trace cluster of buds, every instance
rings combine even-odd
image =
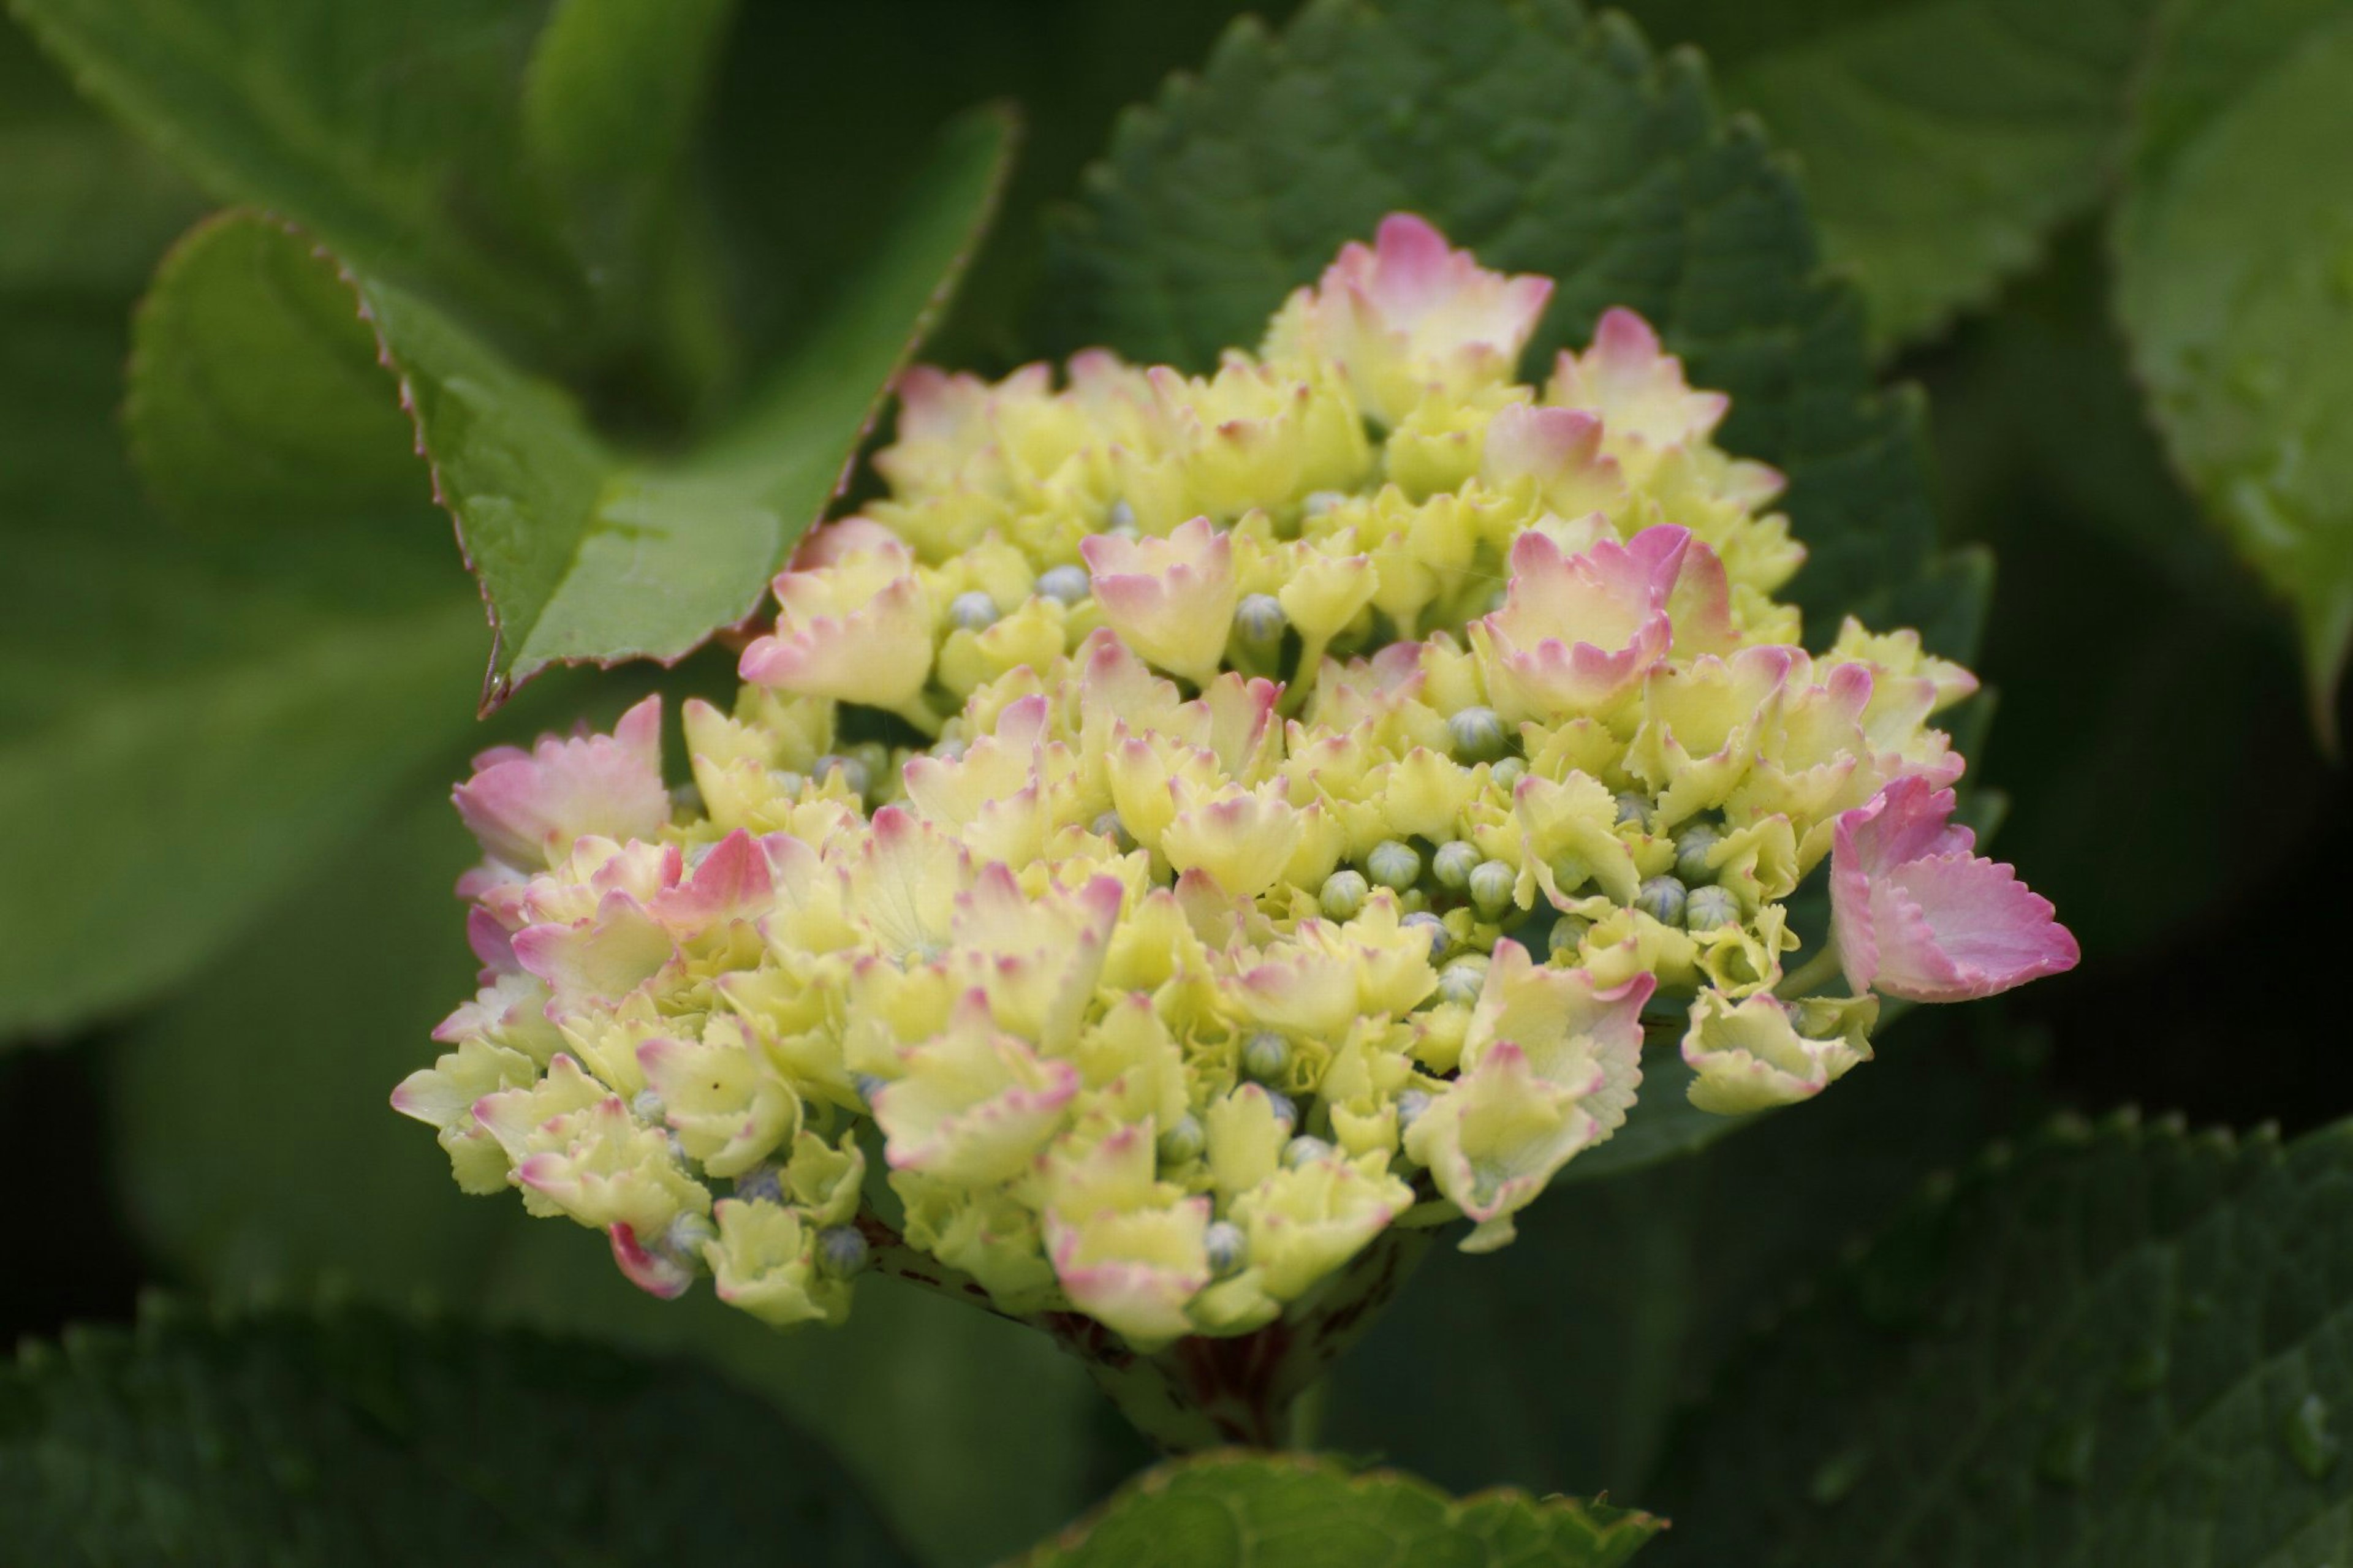
[[[461,1184],[604,1230],[630,1278],[664,1295],[709,1272],[721,1297],[776,1324],[840,1318],[874,1247],[927,1255],[1010,1314],[1082,1313],[1145,1352],[1184,1336],[1245,1334],[1304,1303],[1386,1231],[1468,1217],[1467,1250],[1496,1247],[1561,1166],[1627,1121],[1651,1035],[1680,1049],[1701,1108],[1734,1114],[1810,1097],[1866,1057],[1880,995],[1936,1002],[1985,994],[2074,963],[2051,910],[1949,821],[1963,761],[1929,720],[1976,685],[1909,634],[1844,626],[1822,653],[1801,648],[1797,612],[1772,595],[1799,564],[1770,469],[1716,448],[1725,398],[1694,389],[1641,319],[1618,310],[1536,389],[1514,378],[1550,284],[1484,271],[1418,218],[1396,216],[1281,308],[1257,356],[1233,353],[1206,379],[1092,353],[998,381],[911,374],[882,500],[815,532],[776,584],[776,626],[744,649],[733,710],[685,705],[692,788],[665,788],[656,703],[631,710],[616,731],[487,753],[456,798],[487,858],[463,882],[484,988],[440,1028],[448,1054],[399,1087],[396,1105],[437,1127]],[[1786,900],[1825,861],[1834,919],[1803,965]]]

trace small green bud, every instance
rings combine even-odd
[[[1362,873],[1345,868],[1335,872],[1324,881],[1318,897],[1324,915],[1334,921],[1346,921],[1360,912],[1369,894],[1369,885]]]
[[[1246,1235],[1239,1226],[1228,1221],[1219,1220],[1210,1223],[1204,1231],[1203,1240],[1208,1266],[1214,1277],[1223,1278],[1239,1271],[1245,1262],[1248,1250]]]
[[[949,612],[951,622],[959,628],[977,632],[985,629],[999,619],[999,611],[995,600],[987,593],[976,590],[958,594],[950,604]]]
[[[1650,804],[1649,798],[1637,792],[1625,791],[1616,794],[1616,823],[1620,826],[1629,825],[1644,826],[1648,821]]]
[[[1333,1152],[1333,1145],[1322,1139],[1308,1134],[1291,1139],[1281,1152],[1281,1163],[1285,1168],[1294,1169],[1329,1158]]]
[[[1557,957],[1567,954],[1573,956],[1578,952],[1585,936],[1591,927],[1591,921],[1584,917],[1564,912],[1557,917],[1548,935],[1548,955]]]
[[[1488,859],[1475,868],[1469,879],[1469,889],[1472,901],[1482,914],[1493,919],[1513,905],[1517,875],[1512,867],[1500,859]]]
[[[1427,930],[1431,944],[1430,958],[1433,963],[1441,956],[1451,943],[1451,936],[1439,917],[1427,911],[1416,911],[1404,916],[1399,923],[1403,928]]]
[[[1701,932],[1738,924],[1742,916],[1738,899],[1727,889],[1707,884],[1690,890],[1684,910],[1683,924],[1687,931]]]
[[[787,770],[771,768],[768,772],[768,781],[772,787],[783,794],[797,795],[807,784],[807,779],[801,773]]]
[[[826,1272],[839,1278],[853,1277],[866,1267],[870,1257],[869,1245],[861,1233],[852,1226],[838,1226],[820,1230],[818,1239],[818,1255],[820,1265]]]
[[[1458,758],[1467,762],[1494,761],[1504,753],[1509,736],[1499,715],[1492,708],[1473,706],[1460,710],[1447,720],[1451,746]]]
[[[1263,1083],[1271,1084],[1282,1078],[1291,1063],[1292,1050],[1289,1041],[1279,1034],[1270,1031],[1259,1031],[1247,1037],[1240,1053],[1240,1065],[1244,1075]]]
[[[1574,894],[1586,887],[1591,878],[1591,868],[1588,862],[1577,856],[1564,856],[1549,863],[1556,889],[1564,895]]]
[[[635,1116],[649,1122],[660,1122],[664,1119],[666,1108],[660,1096],[649,1087],[638,1091],[630,1100],[629,1109]]]
[[[1724,833],[1707,823],[1693,823],[1677,831],[1673,841],[1676,857],[1674,866],[1675,874],[1688,885],[1696,885],[1713,880],[1714,873],[1708,859],[1709,853],[1724,840]]]
[[[1266,594],[1251,594],[1242,597],[1235,610],[1234,627],[1237,637],[1247,646],[1263,649],[1280,643],[1289,624],[1279,599]]]
[[[781,1166],[765,1162],[738,1175],[733,1180],[732,1196],[740,1201],[784,1203]]]
[[[1398,1095],[1396,1103],[1399,1133],[1405,1131],[1428,1110],[1432,1103],[1432,1097],[1426,1091],[1417,1089],[1409,1089]]]
[[[1103,813],[1092,825],[1092,831],[1097,835],[1111,839],[1123,854],[1132,852],[1139,846],[1125,827],[1116,811]]]
[[[881,1092],[888,1087],[889,1080],[871,1073],[855,1072],[849,1075],[852,1085],[860,1099],[871,1109]]]
[[[1665,925],[1675,926],[1682,923],[1687,899],[1687,889],[1681,880],[1672,876],[1663,875],[1649,879],[1641,884],[1632,906]]]
[[[1124,499],[1112,502],[1106,512],[1106,531],[1134,537],[1137,532],[1137,521],[1134,510],[1131,503]]]
[[[1373,882],[1400,892],[1409,889],[1419,879],[1422,868],[1421,856],[1409,846],[1392,838],[1375,845],[1366,858],[1365,866]]]
[[[1526,775],[1527,766],[1524,759],[1514,756],[1507,756],[1493,763],[1490,769],[1491,780],[1507,794],[1515,791],[1517,784]]]
[[[1091,593],[1091,576],[1083,566],[1066,564],[1051,568],[1041,574],[1036,583],[1037,592],[1068,605],[1075,605],[1088,598]]]
[[[1183,1165],[1199,1157],[1206,1149],[1206,1131],[1197,1117],[1187,1112],[1159,1135],[1156,1147],[1160,1163],[1169,1165]]]
[[[706,804],[698,786],[691,782],[671,786],[669,792],[673,809],[691,817],[699,817],[707,814]]]
[[[1459,891],[1467,887],[1471,874],[1482,858],[1476,846],[1466,841],[1455,840],[1439,846],[1432,858],[1431,868],[1433,877],[1440,887]]]
[[[1296,1104],[1291,1097],[1280,1091],[1270,1089],[1267,1092],[1273,1110],[1275,1120],[1286,1127],[1293,1127],[1298,1125],[1299,1114]]]
[[[1482,961],[1467,958],[1448,965],[1440,974],[1437,994],[1441,1002],[1466,1006],[1475,1005],[1484,988],[1487,966]]]

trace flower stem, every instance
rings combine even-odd
[[[1841,973],[1841,967],[1836,946],[1826,942],[1820,952],[1795,971],[1788,973],[1775,988],[1774,994],[1785,1000],[1795,1000],[1811,994]]]

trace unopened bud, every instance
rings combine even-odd
[[[1706,931],[1740,923],[1741,911],[1738,900],[1730,889],[1708,884],[1690,890],[1685,906],[1683,922],[1686,930],[1695,932]]]
[[[1475,1005],[1483,990],[1486,975],[1486,966],[1483,961],[1466,958],[1447,966],[1439,976],[1438,995],[1442,1002],[1465,1006]]]
[[[829,753],[818,758],[814,765],[815,773],[820,778],[838,774],[844,787],[854,795],[864,797],[871,784],[871,774],[865,763],[857,757],[837,753]]]
[[[1126,537],[1134,537],[1138,531],[1136,515],[1131,503],[1124,499],[1112,502],[1106,512],[1106,531]]]
[[[1186,1113],[1158,1136],[1157,1150],[1160,1163],[1169,1165],[1183,1165],[1199,1157],[1206,1148],[1206,1135],[1201,1122],[1193,1114]]]
[[[1525,760],[1515,756],[1507,756],[1491,764],[1490,776],[1494,784],[1507,794],[1515,790],[1517,784],[1526,774],[1527,767]]]
[[[1592,923],[1590,920],[1575,914],[1564,913],[1557,917],[1548,935],[1548,955],[1556,957],[1577,954]]]
[[[1426,1091],[1417,1089],[1409,1089],[1398,1095],[1396,1103],[1398,1129],[1401,1133],[1407,1130],[1427,1111],[1432,1103],[1432,1097]]]
[[[1663,875],[1648,879],[1640,885],[1632,907],[1665,925],[1675,926],[1682,924],[1687,900],[1687,889],[1680,879],[1672,876]]]
[[[1291,1044],[1282,1035],[1270,1031],[1258,1031],[1245,1040],[1240,1058],[1240,1067],[1244,1075],[1263,1083],[1272,1083],[1282,1079],[1290,1065],[1292,1055]]]
[[[994,599],[987,593],[976,590],[958,594],[950,604],[949,613],[952,623],[962,629],[976,632],[986,629],[999,618],[999,610]]]
[[[1430,959],[1434,963],[1442,956],[1452,942],[1451,934],[1437,915],[1425,911],[1417,911],[1405,915],[1399,922],[1402,928],[1427,931],[1430,944]]]
[[[818,1233],[817,1252],[820,1267],[828,1273],[839,1278],[849,1278],[862,1270],[870,1259],[870,1247],[864,1236],[853,1226],[839,1226],[826,1228]]]
[[[1324,515],[1341,504],[1347,499],[1345,492],[1335,490],[1320,490],[1308,494],[1303,503],[1303,510],[1305,516],[1313,517]]]
[[[781,1203],[784,1199],[781,1167],[770,1163],[761,1163],[734,1178],[732,1195],[739,1201]]]
[[[1513,905],[1517,878],[1513,867],[1499,859],[1488,859],[1475,868],[1469,879],[1469,889],[1472,901],[1482,914],[1493,920]]]
[[[1649,799],[1638,792],[1625,791],[1616,795],[1616,823],[1620,826],[1630,825],[1640,826],[1647,825],[1650,805]]]
[[[1092,825],[1092,831],[1097,835],[1111,839],[1122,854],[1130,852],[1138,847],[1137,843],[1126,828],[1116,811],[1103,813]]]
[[[1705,823],[1694,823],[1683,827],[1674,837],[1675,872],[1688,886],[1711,881],[1715,873],[1709,860],[1710,852],[1723,841],[1724,836],[1716,827]]]
[[[1365,864],[1371,881],[1400,892],[1409,889],[1419,879],[1422,868],[1421,856],[1409,846],[1392,838],[1377,844],[1366,856]]]
[[[1247,1237],[1241,1228],[1229,1221],[1211,1222],[1204,1230],[1203,1240],[1208,1264],[1213,1276],[1222,1278],[1235,1273],[1242,1267],[1247,1256]]]
[[[1333,1154],[1333,1145],[1322,1139],[1308,1134],[1291,1139],[1281,1152],[1281,1163],[1285,1168],[1295,1169],[1327,1159]]]
[[[1067,564],[1051,568],[1040,574],[1036,583],[1037,592],[1068,605],[1076,605],[1091,595],[1091,578],[1084,567]]]
[[[1287,617],[1279,600],[1266,594],[1251,594],[1243,596],[1238,604],[1234,616],[1234,629],[1239,639],[1247,646],[1265,649],[1279,644],[1287,627]]]
[[[1471,874],[1482,858],[1476,846],[1466,841],[1453,840],[1440,846],[1433,854],[1431,864],[1432,875],[1440,887],[1458,891],[1467,887]]]
[[[1447,721],[1451,748],[1458,758],[1466,762],[1492,762],[1503,756],[1508,742],[1508,734],[1499,714],[1490,707],[1467,707],[1453,713]]]
[[[1330,875],[1324,883],[1319,895],[1320,907],[1325,917],[1337,921],[1350,921],[1361,910],[1369,894],[1369,883],[1360,872],[1344,868]]]

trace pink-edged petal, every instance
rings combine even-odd
[[[670,819],[670,801],[661,775],[659,749],[660,698],[649,697],[626,712],[611,735],[544,736],[527,752],[512,747],[495,748],[477,757],[475,773],[452,793],[461,817],[493,861],[533,871],[560,861],[576,839],[591,834],[621,841],[652,837]]]

